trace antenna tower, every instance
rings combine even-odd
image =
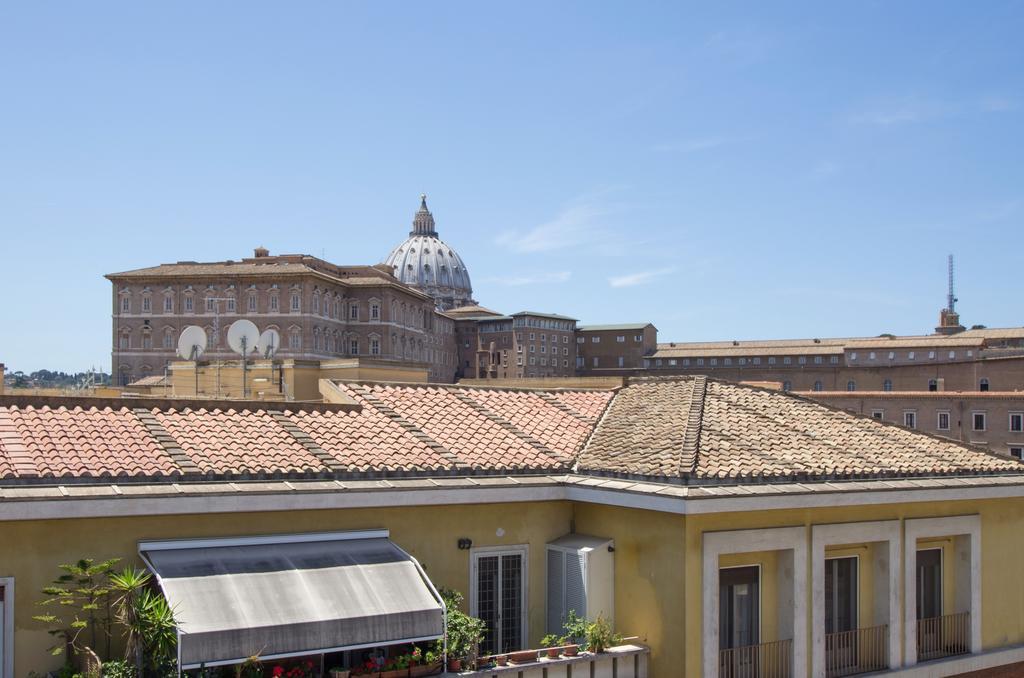
[[[950,312],[954,312],[957,299],[954,292],[954,258],[953,254],[948,254],[948,285],[947,308]]]

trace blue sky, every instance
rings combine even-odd
[[[378,262],[406,235],[421,192],[427,192],[442,237],[464,256],[481,303],[503,311],[538,310],[569,314],[587,323],[653,320],[663,341],[920,333],[934,326],[945,295],[945,256],[957,254],[962,320],[992,326],[1023,325],[1024,163],[1024,3],[867,3],[343,3],[339,2],[5,3],[0,7],[0,276],[5,301],[0,323],[0,361],[14,369],[110,367],[110,288],[103,273],[180,260],[238,259],[260,244],[276,252],[303,252],[350,264]]]

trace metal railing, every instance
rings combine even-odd
[[[719,678],[791,678],[793,662],[792,655],[792,639],[720,650],[719,665]]]
[[[889,635],[889,625],[882,625],[841,632],[826,634],[825,643],[826,676],[830,678],[853,675],[888,669]]]
[[[918,662],[943,657],[970,653],[970,625],[969,612],[962,612],[931,618],[917,620],[917,650]]]

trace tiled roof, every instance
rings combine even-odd
[[[790,478],[933,475],[939,474],[1020,471],[1020,462],[929,435],[855,415],[809,400],[772,390],[707,379],[703,397],[698,386],[703,376],[667,380],[641,380],[619,391],[579,459],[579,471],[666,478],[717,480],[740,478]]]
[[[651,357],[656,359],[663,358],[690,358],[776,356],[785,355],[843,355],[843,346],[805,345],[797,347],[764,347],[728,346],[697,348],[690,348],[685,345],[666,348],[661,344]]]
[[[0,484],[97,482],[104,478],[122,478],[131,482],[179,480],[250,480],[264,478],[337,478],[415,475],[441,476],[580,472],[686,483],[914,476],[1021,472],[1020,462],[936,437],[848,413],[811,400],[775,391],[697,377],[635,380],[618,390],[549,390],[425,385],[337,384],[351,401],[348,405],[225,403],[223,410],[211,405],[126,400],[117,407],[28,406],[14,397],[0,397]]]
[[[224,261],[226,262],[183,262],[171,264],[163,264],[156,266],[108,274],[107,278],[135,278],[222,275],[268,275],[310,273],[316,272],[314,268],[305,264],[288,262],[249,263]]]
[[[603,331],[626,330],[642,330],[653,325],[648,323],[616,324],[599,324],[578,326],[577,329],[584,332],[591,331]]]

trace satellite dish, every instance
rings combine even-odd
[[[245,357],[247,354],[255,351],[260,336],[257,326],[249,320],[242,319],[233,323],[229,328],[227,334],[227,341],[231,349]]]
[[[191,325],[184,328],[180,334],[177,349],[177,353],[183,360],[197,360],[201,356],[205,349],[207,344],[207,337],[203,328],[195,325]]]
[[[277,330],[273,329],[266,329],[260,336],[256,346],[257,353],[266,358],[270,358],[276,353],[280,346],[280,336]]]

